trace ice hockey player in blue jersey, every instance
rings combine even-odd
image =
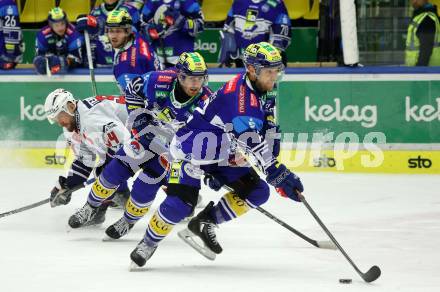
[[[216,183],[216,190],[225,185],[232,189],[215,205],[211,201],[207,207],[189,222],[188,229],[178,235],[207,257],[213,259],[222,249],[216,238],[214,229],[217,225],[231,220],[266,202],[270,194],[268,186],[249,165],[238,164],[238,149],[242,149],[258,161],[258,165],[267,176],[265,181],[277,188],[278,192],[298,201],[297,191],[303,192],[301,180],[276,159],[279,149],[279,139],[276,143],[271,137],[277,133],[277,126],[274,120],[273,108],[275,100],[269,93],[273,90],[279,74],[283,72],[283,65],[279,51],[269,43],[262,42],[248,46],[244,54],[244,61],[246,65],[246,73],[239,74],[212,95],[200,107],[196,108],[184,127],[180,128],[174,137],[170,147],[170,152],[177,161],[173,161],[167,192],[168,196],[160,206],[157,214],[150,223],[146,235],[131,254],[132,261],[138,266],[143,266],[152,255],[160,241],[169,233],[173,226],[190,214],[195,205],[200,188],[200,177],[202,173],[210,174]],[[192,239],[196,236],[200,237],[206,246],[198,246]]]
[[[15,0],[0,0],[0,69],[7,70],[15,68],[16,64],[21,62],[24,49],[22,39],[22,32],[20,26],[19,13],[16,2]]]
[[[221,34],[222,40],[219,58],[219,63],[224,64],[229,67],[234,60],[238,67],[243,67],[242,57],[244,49],[250,44],[264,41],[272,44],[279,49],[282,55],[284,64],[286,65],[287,59],[285,52],[290,43],[291,37],[291,22],[284,4],[283,0],[235,0],[228,14]]]
[[[99,67],[112,66],[113,62],[114,51],[107,35],[106,30],[106,21],[109,14],[115,10],[126,10],[132,19],[132,28],[135,32],[139,30],[140,26],[140,13],[139,11],[140,3],[131,2],[120,0],[106,0],[102,3],[93,9],[89,15],[79,15],[76,21],[76,29],[81,32],[86,30],[89,34],[90,38],[92,57],[95,66]],[[84,62],[87,62],[87,58],[84,58]]]
[[[153,0],[151,1],[146,1],[142,11],[141,18],[143,29],[152,41],[161,62],[162,68],[167,68],[175,65],[180,55],[184,52],[190,52],[194,51],[195,38],[204,28],[204,20],[200,5],[197,0]]]
[[[106,166],[90,192],[88,201],[84,207],[88,216],[75,216],[75,222],[79,222],[79,227],[93,219],[95,211],[107,197],[111,195],[118,186],[140,170],[142,171],[134,182],[130,197],[126,205],[124,216],[112,225],[107,228],[106,233],[109,237],[117,239],[128,233],[135,223],[147,213],[154,199],[159,188],[166,183],[166,176],[168,172],[168,143],[175,130],[184,124],[189,115],[201,100],[207,99],[211,92],[205,84],[207,80],[207,69],[203,58],[197,53],[183,53],[175,69],[148,73],[134,79],[127,85],[126,94],[127,109],[130,113],[129,123],[135,136],[131,143],[116,153],[116,158]],[[167,128],[171,133],[162,131]]]
[[[82,37],[68,21],[66,13],[61,8],[57,7],[50,10],[48,17],[48,25],[42,28],[37,35],[36,40],[36,55],[33,62],[36,69],[39,74],[47,74],[47,69],[49,69],[51,74],[59,73],[60,74],[66,73],[68,69],[80,66],[82,63],[82,54],[81,50],[82,42]]]
[[[136,77],[151,71],[155,71],[159,69],[159,62],[154,51],[150,46],[147,40],[140,34],[132,31],[132,23],[130,15],[124,10],[114,10],[107,16],[106,26],[107,34],[112,46],[115,50],[113,70],[114,76],[121,91],[123,93],[129,81]]]

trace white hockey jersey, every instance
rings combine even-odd
[[[75,155],[75,159],[69,171],[68,177],[72,182],[67,185],[74,185],[83,180],[87,179],[92,169],[103,164],[108,156],[112,157],[115,152],[126,142],[131,138],[130,132],[125,125],[128,118],[128,113],[126,109],[124,96],[97,96],[84,99],[77,102],[77,109],[75,113],[75,117],[77,126],[77,131],[71,133],[64,129],[64,134]]]

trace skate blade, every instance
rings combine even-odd
[[[145,267],[139,267],[135,262],[131,261],[129,267],[129,272],[141,272],[149,270]]]
[[[209,249],[205,246],[202,246],[195,241],[194,238],[198,236],[193,234],[188,228],[185,229],[178,232],[178,235],[181,239],[195,250],[208,259],[212,261],[216,259],[216,254]]]
[[[333,242],[329,241],[317,241],[319,248],[325,249],[336,250],[337,250],[337,248],[335,244]]]

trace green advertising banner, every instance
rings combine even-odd
[[[317,28],[292,28],[292,42],[287,50],[287,54],[289,62],[316,62],[317,56],[316,38],[318,32]],[[197,38],[195,44],[195,50],[201,52],[207,63],[216,63],[220,48],[220,38],[219,29],[205,29]],[[31,64],[33,60],[35,52],[35,41],[37,30],[24,30],[23,34],[25,45],[25,52],[23,58],[23,63]]]
[[[5,82],[4,77],[0,80],[0,102],[2,105],[0,108],[0,141],[10,140],[15,141],[55,141],[62,132],[59,126],[49,124],[44,113],[44,102],[46,97],[49,93],[57,88],[63,88],[71,92],[77,98],[82,99],[91,96],[91,86],[87,76],[66,75],[57,81],[53,81],[41,76],[27,76],[9,76],[8,79],[18,78],[13,82]],[[98,79],[107,79],[110,81],[102,82],[98,82],[98,92],[102,95],[116,95],[120,94],[116,85],[112,80],[113,76],[98,76]],[[210,82],[211,88],[216,89],[220,87],[222,83],[216,82]]]
[[[440,143],[440,78],[438,74],[409,74],[404,77],[394,74],[319,74],[311,75],[289,74],[280,82],[277,111],[278,121],[284,133],[309,133],[309,143],[313,133],[332,134],[333,141],[340,133],[354,132],[361,140],[369,133],[379,132],[385,135],[387,143],[421,144]],[[43,104],[48,93],[57,88],[64,88],[70,91],[78,98],[90,97],[91,89],[88,75],[69,75],[50,78],[42,76],[29,75],[11,76],[3,75],[0,79],[0,124],[0,140],[31,141],[54,141],[61,132],[60,128],[47,122],[44,115]],[[99,93],[105,95],[120,94],[111,76],[97,76]],[[216,90],[234,75],[210,75],[210,85],[211,89]]]
[[[292,133],[323,133],[334,133],[333,138],[344,132],[353,132],[359,136],[361,140],[369,133],[376,132],[384,133],[387,143],[440,143],[440,80],[419,81],[418,75],[413,75],[411,80],[383,80],[376,76],[359,76],[357,81],[350,80],[344,81],[327,81],[332,76],[324,76],[308,79],[313,81],[287,81],[280,84],[278,107],[278,118],[283,132]],[[340,80],[345,78],[341,77],[333,80]]]

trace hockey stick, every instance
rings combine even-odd
[[[259,206],[258,206],[254,209],[256,209],[263,214],[269,218],[290,231],[301,238],[308,242],[316,247],[324,249],[330,249],[335,250],[337,249],[335,245],[330,241],[318,241],[311,238],[310,238],[294,228],[266,210]],[[234,192],[234,190],[228,186],[223,184],[223,188],[231,192]]]
[[[49,203],[50,199],[48,198],[29,205],[3,213],[0,214],[0,218],[4,217],[18,213],[31,209],[35,208],[42,205]],[[88,185],[94,182],[96,178],[93,178],[89,180],[66,191],[66,192],[71,193],[83,188]]]
[[[84,33],[86,48],[87,57],[92,86],[92,92],[94,96],[97,96],[97,90],[95,78],[93,63],[92,55],[91,50],[90,39],[89,34],[87,30],[85,30]]]
[[[299,198],[321,227],[349,262],[356,271],[362,278],[366,282],[372,282],[379,278],[381,274],[380,268],[376,265],[372,267],[364,274],[355,264],[347,254],[331,233],[317,215],[308,203],[305,198],[302,194],[298,193]]]
[[[310,238],[292,227],[269,212],[261,207],[257,207],[256,209],[263,214],[269,218],[282,226],[301,238],[308,242],[316,247],[324,249],[330,249],[335,250],[337,249],[335,245],[330,241],[318,241]]]

